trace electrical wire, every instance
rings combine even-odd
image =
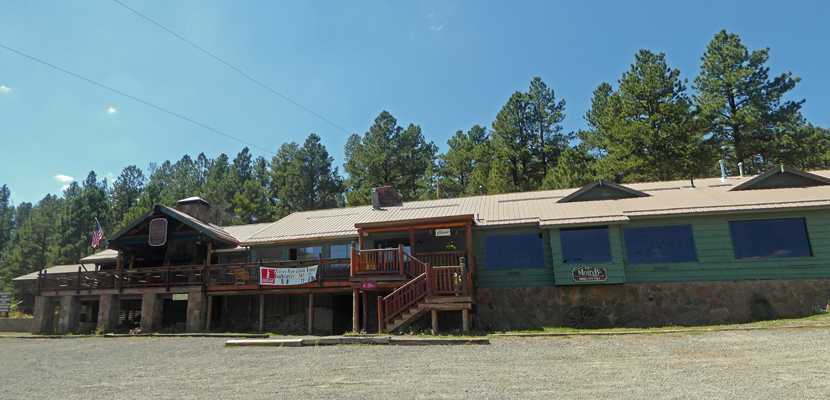
[[[212,131],[218,134],[268,153],[276,155],[271,151],[233,136],[229,135],[209,126],[166,109],[130,95],[97,82],[74,73],[16,50],[0,44],[0,47],[42,64],[58,70],[118,94],[156,109],[184,120]]]
[[[301,105],[264,84],[251,77],[241,70],[190,41],[130,7],[126,5],[118,0],[112,0],[155,25],[197,49],[239,73],[246,78],[269,91],[318,118],[348,134],[352,133],[328,120],[320,115]]]

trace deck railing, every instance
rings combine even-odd
[[[352,247],[351,260],[351,272],[352,276],[363,274],[404,274],[404,258],[403,245],[397,248],[385,249],[357,250]]]
[[[416,305],[425,298],[431,295],[429,273],[423,273],[383,298],[378,297],[378,319],[381,332],[385,326],[404,312]]]
[[[430,253],[417,254],[415,257],[424,263],[429,263],[435,267],[452,266],[461,266],[461,258],[466,256],[466,252],[461,251],[459,252],[452,252]]]
[[[463,293],[462,289],[463,285],[463,278],[464,278],[461,266],[445,266],[443,267],[432,267],[431,272],[433,276],[431,280],[433,284],[433,292],[436,296],[459,295]]]

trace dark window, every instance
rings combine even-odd
[[[754,259],[796,257],[811,257],[812,255],[804,219],[797,218],[793,219],[760,220],[742,221],[730,221],[730,228],[734,251],[736,259]]]
[[[485,237],[485,249],[486,265],[487,269],[537,268],[541,268],[545,267],[543,243],[542,235],[538,233],[527,234],[495,236],[489,236]]]
[[[352,245],[348,244],[341,245],[330,245],[330,253],[329,258],[350,258],[351,254],[351,249]]]
[[[626,250],[627,262],[631,264],[646,263],[663,263],[696,262],[697,258],[693,234],[692,225],[674,225],[670,226],[640,227],[623,228]]]
[[[311,247],[293,248],[289,250],[289,260],[308,260],[320,258],[322,254],[322,246],[314,246],[316,247]]]
[[[283,260],[283,250],[262,250],[258,252],[259,259],[263,262],[274,262]]]
[[[593,263],[612,262],[609,234],[607,228],[598,228],[596,229],[560,230],[560,236],[561,240],[563,263]]]

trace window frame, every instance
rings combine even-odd
[[[609,226],[605,226],[603,227],[589,227],[583,228],[559,229],[559,238],[561,254],[561,260],[564,265],[589,264],[609,264],[614,262],[614,258],[611,243],[611,231]],[[608,249],[608,260],[599,261],[593,260],[568,262],[565,257],[565,244],[563,240],[563,232],[587,231],[589,230],[596,230],[594,231],[604,230],[606,234],[604,239],[607,239]]]
[[[735,261],[752,261],[767,260],[790,259],[811,259],[815,257],[814,251],[813,250],[806,218],[804,217],[791,217],[789,218],[767,218],[751,219],[729,220],[728,224],[733,253],[733,257]],[[780,256],[781,257],[767,257],[747,256],[739,258],[733,228],[733,224],[750,223],[766,221],[784,221],[787,220],[799,220],[802,222],[804,237],[809,255]]]
[[[624,227],[622,232],[623,238],[623,253],[625,256],[626,264],[669,264],[692,263],[699,263],[700,259],[696,243],[693,224],[689,223],[687,224],[655,225],[637,226]],[[694,256],[694,260],[662,261],[645,261],[641,260],[635,261],[631,261],[631,257],[629,253],[630,235],[626,233],[627,230],[652,229],[671,228],[673,227],[688,227],[691,234],[691,245]]]

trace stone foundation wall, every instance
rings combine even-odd
[[[685,326],[742,323],[756,321],[762,318],[795,318],[826,311],[830,302],[830,279],[812,280],[758,280],[711,282],[676,282],[636,284],[536,287],[500,288],[481,288],[477,290],[478,305],[476,316],[476,328],[494,331],[537,329],[544,327],[568,327],[569,319],[566,315],[571,307],[586,306],[596,313],[598,328],[623,327],[636,327]]]

